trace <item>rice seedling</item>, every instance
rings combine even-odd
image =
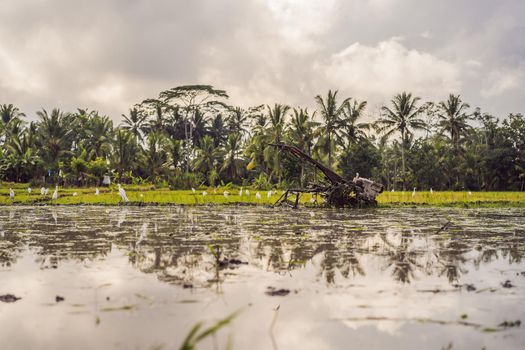
[[[229,324],[237,317],[241,310],[238,310],[220,320],[219,320],[212,325],[205,329],[201,330],[204,326],[204,322],[198,322],[192,327],[188,333],[179,349],[182,350],[193,350],[199,342],[215,334],[221,329]]]
[[[53,199],[53,192],[42,194],[38,191],[28,191],[29,185],[6,183],[0,185],[0,205],[145,205],[261,205],[266,206],[273,205],[278,198],[281,192],[276,190],[264,191],[246,188],[235,190],[230,189],[226,190],[203,187],[197,190],[171,190],[167,188],[158,189],[151,185],[123,185],[128,203],[124,200],[117,185],[107,187],[95,188],[58,188],[58,198]],[[525,192],[488,192],[418,191],[411,190],[407,191],[384,192],[377,197],[379,207],[416,206],[476,207],[525,207]],[[300,204],[308,206],[313,206],[317,205],[314,197],[309,194],[301,195]],[[10,188],[15,194],[11,196]],[[322,198],[318,202],[322,205]]]

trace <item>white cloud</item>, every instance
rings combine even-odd
[[[117,119],[134,103],[157,95],[159,91],[183,84],[206,83],[228,91],[233,104],[248,105],[278,102],[312,107],[314,95],[338,88],[342,95],[369,100],[369,107],[388,101],[397,92],[409,90],[425,99],[444,99],[449,92],[461,93],[469,103],[494,113],[523,112],[525,108],[525,79],[523,75],[525,58],[524,31],[519,15],[525,11],[525,0],[504,1],[478,0],[427,2],[412,0],[215,0],[186,1],[178,0],[128,0],[75,2],[67,0],[1,0],[0,9],[0,103],[13,103],[29,115],[42,107],[73,110],[77,107],[96,109]]]
[[[287,42],[289,50],[301,53],[310,53],[320,48],[320,43],[316,39],[330,29],[331,20],[336,14],[334,13],[336,0],[265,0],[271,12],[277,21],[275,29],[283,39]]]
[[[484,85],[485,86],[481,91],[482,96],[487,97],[494,97],[515,90],[523,90],[525,86],[525,63],[521,63],[516,69],[500,69],[490,72]]]
[[[335,86],[345,90],[351,95],[365,96],[369,98],[381,99],[388,99],[394,94],[404,91],[410,91],[424,98],[439,98],[451,92],[459,90],[461,86],[460,71],[456,63],[444,60],[427,53],[405,47],[399,38],[392,38],[372,46],[355,43],[331,57],[326,67],[318,67],[324,70],[329,81]]]

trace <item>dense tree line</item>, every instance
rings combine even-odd
[[[0,104],[0,178],[5,181],[41,183],[59,183],[63,185],[98,185],[104,175],[112,175],[115,181],[126,183],[149,183],[176,188],[184,188],[232,183],[267,188],[278,186],[301,185],[322,180],[312,167],[280,152],[269,144],[284,142],[295,145],[314,158],[334,168],[344,176],[351,178],[357,173],[383,183],[390,189],[413,188],[443,190],[525,190],[525,119],[522,114],[510,114],[501,120],[491,115],[472,108],[457,95],[450,95],[445,101],[423,103],[420,98],[404,92],[397,95],[368,122],[364,122],[367,103],[351,98],[341,98],[335,90],[315,97],[316,111],[279,104],[257,106],[246,109],[229,105],[227,92],[206,85],[180,86],[161,92],[157,98],[147,99],[133,106],[116,127],[108,117],[87,109],[65,112],[58,109],[37,111],[35,118],[29,118],[12,104]]]

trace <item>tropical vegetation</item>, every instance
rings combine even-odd
[[[287,186],[303,186],[309,183],[323,180],[312,167],[281,152],[271,145],[283,142],[295,145],[314,158],[330,166],[345,177],[352,178],[357,174],[385,184],[387,190],[417,190],[525,191],[525,119],[522,113],[513,113],[499,118],[472,107],[458,95],[452,94],[440,101],[423,102],[420,97],[407,92],[398,93],[376,113],[367,109],[367,103],[351,97],[341,97],[338,90],[315,96],[315,111],[279,103],[246,108],[230,105],[227,92],[208,85],[187,85],[166,90],[131,107],[118,124],[111,118],[93,110],[64,111],[57,108],[40,110],[32,114],[23,113],[13,104],[0,104],[0,180],[11,182],[28,182],[34,185],[86,186],[100,186],[105,176],[113,182],[132,184],[153,184],[158,188],[184,189],[222,185],[252,186],[260,189],[283,188]]]

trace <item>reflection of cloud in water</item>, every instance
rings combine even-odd
[[[85,256],[91,252],[104,252],[114,243],[122,249],[140,249],[141,256],[133,256],[140,270],[155,272],[167,280],[184,270],[187,275],[181,276],[180,280],[188,280],[188,275],[196,275],[199,269],[207,271],[214,258],[208,245],[220,245],[221,258],[238,258],[262,270],[283,273],[304,268],[307,261],[315,261],[316,276],[329,284],[336,284],[346,279],[365,278],[372,269],[378,269],[396,281],[407,284],[426,276],[446,278],[451,283],[458,283],[469,271],[469,266],[491,263],[495,259],[506,258],[512,263],[520,263],[524,252],[520,247],[523,237],[506,235],[509,229],[514,232],[521,219],[520,215],[487,220],[478,212],[449,211],[425,216],[425,211],[420,210],[414,215],[408,210],[396,210],[397,216],[390,218],[387,211],[363,215],[338,211],[294,211],[292,215],[286,211],[246,208],[225,209],[209,208],[120,208],[114,209],[84,208],[81,212],[72,207],[57,207],[50,210],[56,226],[61,215],[61,223],[55,230],[39,219],[41,211],[33,212],[19,208],[20,218],[16,223],[28,232],[36,231],[36,235],[19,237],[44,252],[62,258]],[[448,216],[455,216],[457,224],[448,231],[436,233]],[[102,219],[101,211],[106,212],[121,231],[113,231]],[[372,257],[374,266],[363,264]],[[14,216],[17,210],[9,210],[9,217]],[[505,245],[493,237],[503,237]],[[45,226],[46,236],[38,234]]]
[[[430,347],[440,348],[448,343],[448,335],[464,335],[461,325],[439,327],[418,323],[422,319],[454,321],[464,312],[474,321],[493,327],[509,317],[516,318],[523,307],[523,284],[515,272],[523,271],[524,237],[522,233],[524,210],[479,211],[432,209],[414,210],[410,209],[349,211],[325,210],[272,210],[264,208],[169,207],[147,208],[52,207],[60,219],[56,225],[48,208],[14,208],[16,220],[8,220],[10,213],[0,211],[0,225],[6,236],[0,240],[0,263],[6,288],[32,302],[19,305],[40,305],[63,291],[68,302],[88,305],[82,309],[90,319],[68,315],[72,305],[64,303],[60,308],[39,307],[32,315],[63,325],[67,319],[66,333],[76,337],[93,330],[96,309],[102,321],[99,327],[111,326],[105,340],[139,328],[147,321],[152,331],[140,335],[147,339],[166,339],[160,331],[170,325],[169,339],[180,339],[185,331],[205,314],[218,319],[236,308],[252,304],[239,318],[232,330],[242,349],[253,343],[254,349],[269,348],[267,329],[277,305],[281,305],[274,335],[279,348],[345,348],[350,338],[361,344],[395,345],[418,334],[434,340]],[[104,314],[99,311],[104,306],[139,305],[133,311]],[[269,297],[264,292],[268,286],[292,290],[287,297]],[[3,327],[23,326],[25,313],[17,314]],[[501,282],[507,275],[520,287],[510,291],[502,289]],[[474,283],[480,292],[469,292],[454,285]],[[455,223],[444,232],[436,232],[451,217]],[[122,340],[125,347],[133,347],[133,335]],[[505,333],[504,342],[521,337],[512,333]],[[465,339],[478,339],[480,333],[476,330]],[[168,341],[166,347],[178,347]],[[407,334],[407,329],[420,331]],[[65,339],[58,333],[55,339]]]

